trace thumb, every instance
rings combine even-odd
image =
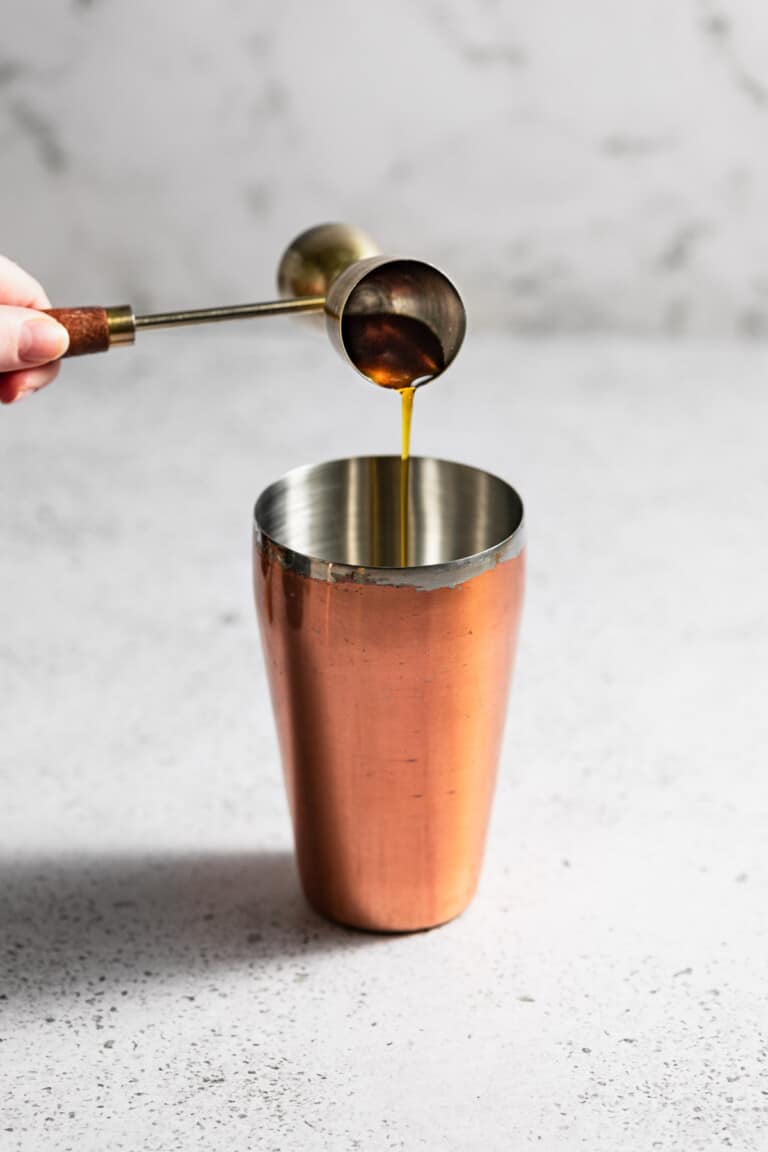
[[[46,363],[59,358],[65,353],[69,345],[69,334],[65,328],[52,318],[34,309],[10,306],[0,306],[0,373],[21,370]]]

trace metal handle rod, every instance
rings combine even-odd
[[[231,306],[153,314],[135,317],[135,328],[164,328],[253,317],[287,314],[322,312],[325,304],[325,297],[297,297],[299,298]]]

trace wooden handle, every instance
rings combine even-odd
[[[70,336],[70,345],[64,356],[68,357],[106,351],[110,346],[110,329],[107,308],[95,307],[56,308],[45,311],[66,328]]]

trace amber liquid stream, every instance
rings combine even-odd
[[[442,371],[445,366],[444,352],[437,336],[427,324],[413,317],[391,313],[345,315],[342,324],[342,336],[347,353],[361,372],[378,385],[397,391],[401,394],[402,429],[400,503],[400,565],[405,568],[409,563],[408,551],[409,526],[408,522],[411,424],[416,382],[424,383]]]

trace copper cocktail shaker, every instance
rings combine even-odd
[[[293,471],[263,492],[255,507],[255,595],[284,768],[301,879],[308,901],[322,914],[342,923],[372,930],[405,931],[431,927],[457,916],[471,900],[478,880],[495,781],[523,594],[523,508],[517,493],[500,479],[468,466],[418,457],[411,460],[408,496],[409,567],[399,567],[401,460],[393,456],[342,460]]]

